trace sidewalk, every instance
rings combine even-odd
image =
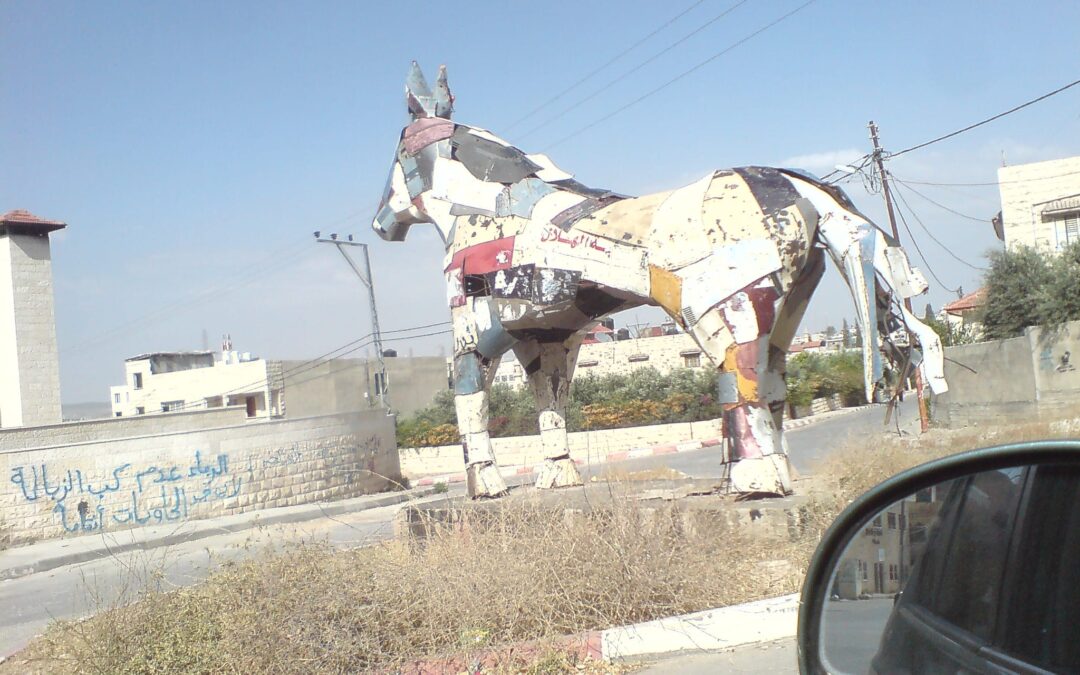
[[[404,491],[374,494],[335,502],[306,504],[253,511],[235,515],[209,519],[191,520],[174,527],[152,527],[136,528],[98,535],[56,539],[0,551],[0,581],[9,580],[74,564],[102,558],[129,550],[141,549],[145,550],[268,525],[308,521],[313,519],[393,505],[435,494],[434,487],[421,487]]]

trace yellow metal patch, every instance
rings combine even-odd
[[[679,317],[681,310],[682,280],[675,274],[657,266],[649,264],[650,278],[650,297],[656,301],[662,308],[675,317]],[[683,323],[680,317],[679,322]]]

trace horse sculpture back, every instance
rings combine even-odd
[[[719,374],[729,490],[740,493],[786,494],[791,490],[782,426],[785,403],[785,356],[824,267],[825,251],[834,259],[853,293],[862,335],[867,398],[904,377],[920,366],[934,391],[945,391],[938,337],[905,309],[901,300],[926,291],[926,283],[895,242],[860,214],[842,192],[800,172],[761,166],[715,171],[688,186],[634,198],[583,186],[543,155],[529,155],[484,130],[451,122],[452,100],[443,68],[432,91],[415,62],[405,90],[412,121],[403,131],[388,185],[373,226],[382,238],[401,241],[413,223],[434,223],[445,240],[447,296],[453,322],[455,405],[465,458],[468,493],[475,498],[505,493],[488,432],[487,394],[499,359],[511,349],[523,365],[537,402],[543,458],[535,484],[543,489],[582,483],[568,449],[565,412],[579,347],[585,333],[607,314],[645,304],[660,306],[696,340]]]

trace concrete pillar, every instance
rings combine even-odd
[[[56,338],[49,233],[67,227],[63,222],[45,220],[26,211],[16,210],[0,215],[0,427],[37,426],[62,422],[58,354]]]

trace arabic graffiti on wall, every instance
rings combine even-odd
[[[185,465],[158,466],[136,469],[129,463],[120,464],[107,471],[104,479],[93,480],[80,469],[50,470],[48,462],[11,468],[10,482],[16,486],[16,497],[35,504],[53,504],[52,510],[66,532],[94,532],[118,526],[124,527],[186,520],[192,510],[202,504],[235,498],[243,488],[245,476],[230,474],[229,455],[222,453],[211,459],[204,457],[201,451],[195,451],[193,461]]]

